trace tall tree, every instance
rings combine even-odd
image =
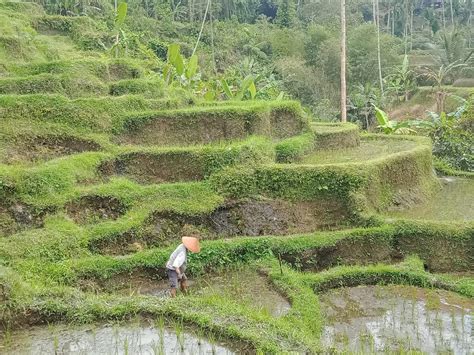
[[[382,66],[381,61],[381,56],[380,35],[380,29],[379,18],[380,20],[379,11],[379,0],[373,0],[374,16],[374,23],[376,27],[377,33],[377,49],[378,65],[379,81],[380,89],[383,96],[383,94],[384,90],[383,85]]]
[[[453,4],[453,0],[450,0],[450,7],[451,19],[451,23],[453,27],[454,25],[454,15]]]
[[[294,4],[293,0],[282,0],[279,5],[278,7],[276,19],[276,23],[281,26],[284,27],[290,27],[294,24],[296,16],[295,4]]]
[[[345,0],[341,0],[341,61],[341,122],[347,122],[347,94],[346,71],[346,4]]]

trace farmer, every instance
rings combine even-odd
[[[182,293],[186,293],[187,287],[187,278],[185,274],[186,267],[187,263],[187,254],[188,250],[194,253],[200,253],[200,246],[199,241],[196,237],[184,236],[182,238],[182,242],[174,251],[171,255],[166,265],[166,269],[167,273],[170,283],[171,293],[171,297],[176,297],[177,291],[178,282],[179,282]]]

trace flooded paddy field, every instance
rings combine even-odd
[[[288,300],[283,297],[271,284],[267,277],[259,274],[254,269],[240,269],[235,271],[223,272],[202,277],[195,281],[192,292],[196,295],[200,295],[206,297],[216,296],[233,300],[237,302],[251,307],[257,310],[262,311],[276,317],[285,315],[290,310],[291,306]]]
[[[418,351],[425,353],[439,353],[472,354],[474,350],[473,316],[474,300],[445,291],[424,289],[408,286],[361,286],[330,291],[321,296],[322,311],[326,318],[326,325],[323,331],[322,342],[326,351],[336,351],[364,353]]]
[[[6,335],[0,344],[0,353],[9,355],[18,354],[116,354],[233,354],[240,352],[236,348],[216,340],[209,336],[185,330],[180,326],[166,327],[158,322],[142,321],[134,324],[71,326],[62,325],[35,327],[26,330],[16,331]]]
[[[271,284],[267,277],[258,273],[257,271],[251,268],[241,268],[243,269],[230,270],[213,273],[194,278],[188,279],[188,290],[190,295],[196,297],[218,297],[232,300],[236,302],[250,307],[257,311],[261,311],[276,317],[285,315],[290,310],[291,306],[288,300],[283,297]],[[145,275],[133,275],[127,280],[122,278],[121,282],[114,285],[114,288],[107,290],[127,296],[132,295],[142,295],[159,297],[161,298],[170,297],[168,280],[150,278]]]
[[[474,220],[474,207],[473,203],[474,191],[474,179],[450,177],[439,178],[441,187],[433,196],[430,200],[423,203],[415,205],[407,209],[387,212],[388,216],[393,217],[415,219],[419,220],[450,221],[469,222]]]

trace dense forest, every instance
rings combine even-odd
[[[202,0],[179,1],[129,0],[124,24],[114,30],[114,4],[107,1],[38,1],[52,14],[72,16],[87,16],[96,20],[91,30],[98,39],[88,45],[110,47],[114,41],[114,31],[118,31],[117,40],[120,50],[112,53],[117,56],[151,56],[160,66],[165,62],[168,45],[177,42],[186,58],[197,52],[200,68],[200,84],[194,89],[204,96],[206,92],[219,89],[209,79],[226,80],[229,84],[240,85],[246,76],[251,75],[255,81],[257,98],[277,97],[282,92],[301,101],[321,119],[336,119],[339,111],[340,65],[340,1],[322,0],[318,1],[286,0],[277,1],[261,0],[222,1]],[[347,2],[347,52],[350,116],[352,120],[359,120],[369,110],[372,117],[371,102],[381,106],[408,99],[416,92],[418,86],[432,85],[436,80],[431,74],[442,66],[456,65],[442,79],[442,83],[460,86],[472,86],[474,79],[472,39],[473,0],[456,0],[438,1],[420,0],[386,1],[355,0]],[[402,63],[407,54],[407,67]],[[380,53],[380,70],[378,61],[377,53]]]

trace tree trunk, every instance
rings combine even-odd
[[[347,89],[346,84],[347,86],[346,79],[346,5],[345,0],[341,0],[341,99],[341,122],[347,122]]]
[[[386,27],[387,32],[391,33],[390,32],[391,20],[391,8],[389,8],[388,12],[387,25],[387,29]]]
[[[450,0],[450,4],[451,20],[452,25],[454,28],[454,17],[453,4],[453,0]]]
[[[211,35],[211,48],[212,60],[212,64],[213,70],[215,75],[217,75],[216,61],[215,58],[214,38],[213,20],[212,5],[211,1],[210,0],[209,15],[209,16]]]
[[[192,22],[194,21],[194,0],[189,0],[189,6],[188,4],[189,10],[189,21]]]
[[[410,23],[410,51],[413,50],[413,37],[414,19],[414,3],[411,3],[410,6],[410,18],[411,16]]]
[[[442,0],[442,14],[443,26],[443,30],[446,30],[446,26],[445,9],[445,0]]]
[[[374,19],[375,17],[375,23],[377,31],[377,45],[378,65],[379,79],[380,89],[383,96],[384,91],[383,82],[382,72],[381,53],[380,33],[379,14],[379,0],[374,0],[375,14]]]
[[[468,48],[471,48],[471,35],[472,37],[471,31],[472,33],[471,25],[472,9],[469,9],[469,16],[467,22],[467,28],[469,29],[468,42]]]
[[[393,37],[395,34],[395,8],[393,9],[392,24],[392,29],[391,33]]]
[[[115,39],[115,57],[118,58],[119,52],[118,44],[119,42],[119,33],[117,32]],[[118,0],[115,0],[114,3],[115,16],[117,16],[118,4]]]

